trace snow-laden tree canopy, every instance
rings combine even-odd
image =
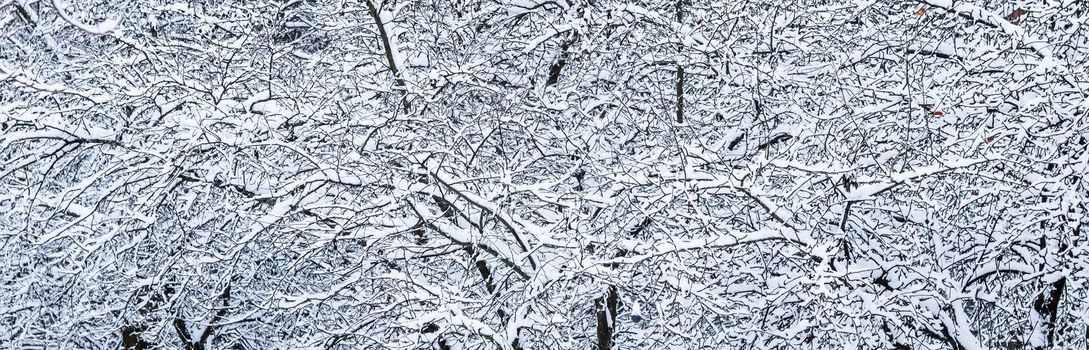
[[[1086,222],[1089,120],[1089,3],[1083,0],[748,0],[492,0],[176,1],[0,0],[0,347],[63,349],[506,349],[1084,349],[1089,319]]]

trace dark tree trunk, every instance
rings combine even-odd
[[[563,42],[560,47],[560,52],[557,61],[549,68],[548,78],[546,82],[546,86],[551,86],[557,83],[561,75],[563,69],[566,65],[569,54],[568,52],[570,48],[578,38],[577,32],[571,34],[568,39]]]
[[[380,40],[383,46],[385,57],[387,61],[388,67],[394,77],[394,82],[397,87],[401,88],[402,102],[404,109],[406,112],[411,108],[408,101],[407,91],[403,90],[406,86],[405,82],[402,77],[393,54],[393,49],[386,29],[379,13],[372,0],[364,0],[367,6],[369,14],[375,22],[378,32]]]
[[[678,63],[676,72],[677,76],[676,77],[676,123],[684,123],[685,120],[684,103],[685,105],[684,88],[685,73],[683,65],[679,64]]]
[[[121,344],[123,349],[128,350],[143,350],[151,347],[151,344],[142,339],[140,335],[146,330],[146,326],[140,326],[128,325],[121,328],[122,343]]]
[[[676,69],[675,89],[676,99],[676,105],[675,118],[677,123],[684,123],[685,117],[684,105],[685,103],[684,92],[685,70],[682,62],[678,61]],[[685,0],[677,0],[676,5],[676,20],[678,24],[682,24],[686,2]],[[678,54],[683,48],[682,44],[678,49]]]
[[[1059,305],[1065,289],[1066,283],[1066,277],[1061,277],[1049,286],[1048,290],[1043,291],[1038,295],[1033,304],[1033,308],[1040,316],[1046,320],[1047,334],[1047,344],[1043,347],[1036,347],[1036,349],[1047,349],[1052,348],[1055,344],[1055,337],[1057,326],[1057,320],[1059,309]]]
[[[610,286],[606,296],[595,299],[595,307],[597,310],[597,350],[611,350],[613,346],[613,340],[618,303],[617,288],[614,286]]]

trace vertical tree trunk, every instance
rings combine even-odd
[[[1057,327],[1058,307],[1066,286],[1066,277],[1061,277],[1038,295],[1033,304],[1033,308],[1046,323],[1043,327],[1046,327],[1047,341],[1046,345],[1041,347],[1036,347],[1036,349],[1049,349],[1055,347],[1055,336]]]
[[[597,350],[612,350],[614,343],[615,330],[617,327],[617,322],[616,318],[620,302],[618,294],[618,288],[614,285],[609,285],[606,295],[595,299],[595,307],[597,319],[596,329],[597,337]],[[636,237],[643,231],[648,228],[652,221],[651,217],[646,217],[635,228],[630,234],[632,237]],[[626,256],[627,250],[620,250],[613,257],[618,258]],[[610,268],[618,268],[617,263],[605,265]]]
[[[685,102],[684,97],[684,88],[685,72],[683,64],[678,57],[676,69],[675,87],[676,101],[676,105],[675,118],[677,123],[685,123],[685,115],[684,106]],[[683,20],[685,0],[677,0],[676,5],[676,21],[679,27],[683,26]],[[678,54],[683,53],[683,44],[678,45]]]
[[[685,74],[683,65],[678,62],[676,72],[676,123],[684,123],[685,119],[684,110],[684,84]]]
[[[606,296],[595,299],[595,307],[597,311],[597,350],[611,350],[613,345],[613,339],[618,303],[617,288],[614,286],[609,286]]]
[[[561,43],[560,50],[557,60],[550,68],[546,82],[546,86],[551,86],[557,84],[563,69],[566,65],[569,54],[568,52],[571,46],[577,41],[579,36],[577,32],[573,32],[565,41]]]
[[[404,89],[406,85],[393,54],[393,49],[387,32],[385,26],[377,9],[371,0],[365,0],[369,14],[375,22],[378,31],[379,37],[384,49],[384,55],[387,61],[388,67],[394,77],[394,82],[397,87],[401,88],[402,102],[405,112],[411,109],[407,97],[407,93]]]
[[[1056,346],[1055,342],[1056,334],[1059,328],[1058,321],[1059,305],[1065,290],[1067,280],[1064,276],[1051,283],[1037,295],[1032,305],[1033,309],[1040,317],[1043,322],[1039,327],[1045,327],[1046,337],[1046,345],[1033,347],[1035,349],[1050,349]],[[1072,254],[1070,250],[1070,245],[1062,241],[1059,245],[1058,254],[1061,259]],[[1080,226],[1074,228],[1072,235],[1072,239],[1078,239],[1081,235],[1081,231]],[[1047,240],[1041,237],[1040,241],[1042,249],[1046,248]],[[1041,271],[1046,267],[1041,264]]]

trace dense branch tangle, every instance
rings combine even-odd
[[[0,246],[0,343],[14,347],[151,349],[380,348],[438,349],[867,348],[1084,348],[1084,315],[1086,165],[1089,17],[1082,1],[1011,4],[993,1],[758,1],[466,0],[435,2],[393,0],[158,3],[0,0]]]

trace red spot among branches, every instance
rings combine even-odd
[[[1020,21],[1021,17],[1028,13],[1028,11],[1021,8],[1017,8],[1012,12],[1008,15],[1006,16],[1006,20],[1016,24]]]

